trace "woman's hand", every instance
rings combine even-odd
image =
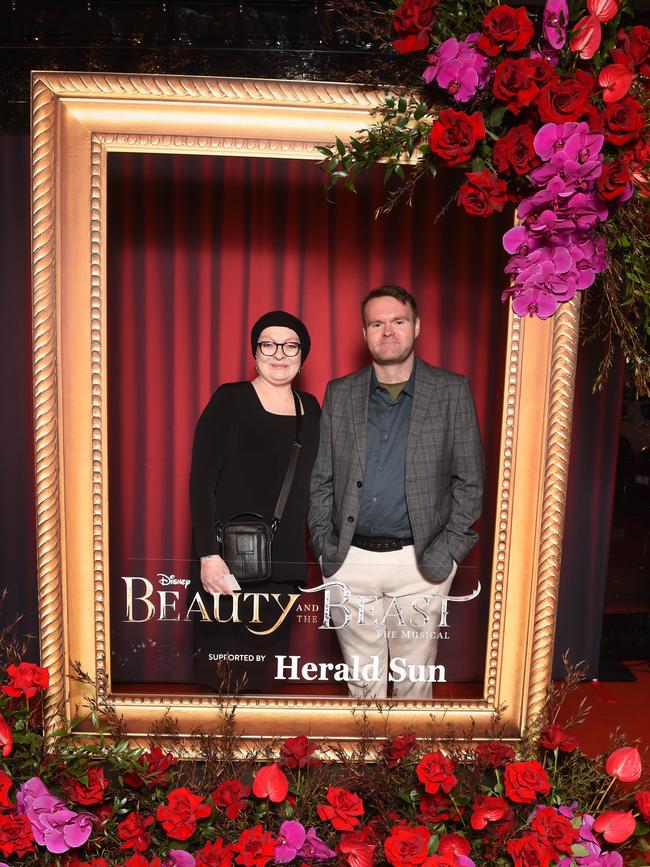
[[[226,576],[231,574],[228,566],[224,560],[218,555],[201,558],[201,571],[200,576],[202,585],[206,592],[211,593],[220,593],[228,595],[233,595],[233,589],[229,582],[225,580]]]

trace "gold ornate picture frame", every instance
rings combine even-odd
[[[171,712],[182,735],[190,736],[198,728],[214,731],[216,710],[235,705],[239,730],[251,741],[304,734],[340,742],[355,740],[355,713],[397,732],[410,728],[429,734],[441,733],[444,725],[473,726],[476,737],[486,736],[498,715],[507,737],[517,738],[544,701],[550,676],[560,562],[577,338],[578,301],[562,305],[555,317],[545,321],[510,316],[503,374],[502,427],[484,691],[481,699],[407,702],[376,703],[342,698],[273,698],[115,692],[110,682],[108,489],[106,275],[106,168],[108,152],[194,153],[319,160],[318,145],[329,145],[336,136],[344,140],[368,124],[379,94],[343,84],[234,79],[47,73],[33,75],[32,118],[34,404],[41,662],[51,671],[44,724],[51,735],[61,708],[71,720],[88,699],[117,711],[133,739],[145,738],[165,711]],[[69,677],[77,664],[89,675],[89,683]]]

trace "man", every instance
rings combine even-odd
[[[479,429],[467,380],[460,375],[433,367],[416,357],[413,349],[421,328],[415,298],[401,287],[387,285],[371,291],[362,302],[363,334],[373,361],[370,367],[328,383],[321,418],[319,449],[312,474],[309,522],[314,552],[320,559],[324,580],[333,580],[330,611],[348,670],[366,674],[347,681],[349,692],[358,697],[387,698],[389,673],[396,698],[430,699],[432,682],[427,677],[436,655],[436,633],[443,597],[448,595],[456,569],[478,538],[471,528],[481,513],[483,463]],[[394,664],[400,675],[391,677]]]

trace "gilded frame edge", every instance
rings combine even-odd
[[[185,735],[211,718],[220,700],[179,696],[130,698],[111,694],[107,674],[106,586],[104,568],[108,546],[106,472],[104,272],[105,158],[107,150],[233,153],[315,159],[315,145],[330,142],[335,133],[344,138],[367,124],[379,93],[336,83],[57,73],[33,74],[32,105],[33,344],[37,541],[41,655],[52,676],[45,709],[46,733],[53,732],[60,709],[70,718],[89,695],[89,688],[69,678],[74,660],[98,682],[92,699],[112,705],[123,716],[134,740],[142,740],[165,709],[172,708]],[[550,677],[568,463],[579,306],[574,300],[545,322],[510,317],[504,377],[502,431],[484,699],[477,701],[450,701],[417,706],[405,702],[390,708],[390,722],[395,731],[411,726],[477,723],[477,735],[486,732],[498,708],[507,705],[504,717],[510,737],[520,736],[527,721],[542,707]],[[377,709],[345,700],[288,699],[238,702],[237,716],[246,737],[253,740],[305,732],[346,742],[355,739],[354,707],[377,725],[385,725],[387,703]],[[71,598],[91,601],[95,617],[92,629],[71,627]],[[294,136],[276,135],[280,119],[288,120]],[[261,718],[277,723],[269,734],[258,729]],[[90,589],[80,576],[90,571],[94,577]],[[218,126],[220,109],[228,135]],[[72,448],[82,448],[73,466]]]

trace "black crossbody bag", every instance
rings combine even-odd
[[[264,582],[271,577],[272,565],[272,542],[280,522],[293,481],[302,444],[301,440],[302,418],[301,405],[297,395],[293,392],[296,411],[296,432],[289,461],[280,493],[274,511],[274,515],[270,527],[263,516],[255,513],[242,513],[216,525],[216,538],[221,550],[220,554],[241,586]]]

